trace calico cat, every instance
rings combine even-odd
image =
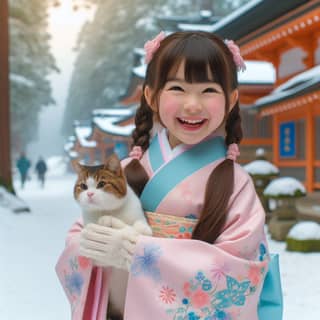
[[[89,166],[81,165],[75,162],[74,167],[78,175],[78,178],[74,187],[74,197],[82,209],[82,214],[84,225],[91,223],[97,223],[100,217],[106,215],[113,216],[134,227],[141,234],[148,235],[152,234],[151,228],[148,226],[139,198],[127,182],[124,171],[117,156],[113,153],[106,161],[105,165]],[[113,268],[110,280],[108,315],[111,319],[122,319],[123,315],[128,274],[126,271]]]

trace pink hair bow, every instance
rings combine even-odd
[[[231,52],[233,56],[233,59],[238,69],[238,71],[244,71],[246,70],[246,66],[242,57],[240,53],[240,51],[239,47],[235,44],[233,40],[227,40],[227,39],[224,41],[227,46]]]
[[[239,144],[233,143],[228,146],[227,155],[227,157],[226,158],[231,160],[236,161],[237,156],[241,155],[240,154],[239,148],[238,145]]]
[[[134,146],[130,152],[129,155],[129,157],[139,160],[141,159],[143,152],[142,153],[142,148],[139,146]]]
[[[155,52],[156,52],[160,45],[160,42],[165,38],[165,34],[162,30],[156,37],[151,40],[147,41],[144,46],[145,53],[145,61],[147,65],[151,60]]]

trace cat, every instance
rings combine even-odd
[[[146,235],[152,235],[152,231],[147,222],[138,195],[141,190],[133,190],[128,183],[124,171],[121,167],[120,159],[113,153],[103,165],[90,166],[74,163],[73,166],[78,175],[74,188],[74,197],[82,209],[82,216],[84,225],[91,223],[97,223],[100,217],[106,215],[115,217],[132,226],[141,234]],[[126,290],[128,277],[128,272],[119,269],[113,268],[110,278],[108,316],[112,319],[122,319],[124,310]]]

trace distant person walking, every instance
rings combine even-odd
[[[20,156],[17,161],[16,163],[16,167],[18,168],[20,174],[21,188],[24,188],[24,185],[27,178],[29,169],[31,165],[31,163],[29,159],[26,156],[24,152],[21,152]]]
[[[46,163],[42,157],[39,157],[39,159],[36,164],[35,169],[37,173],[38,179],[40,182],[41,187],[44,187],[45,181],[45,175],[47,170],[47,166]]]

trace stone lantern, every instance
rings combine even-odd
[[[273,179],[279,175],[279,169],[271,163],[265,160],[254,160],[248,164],[243,167],[248,173],[252,177],[255,187],[257,193],[264,208],[266,213],[270,211],[268,199],[264,196],[263,192],[266,187],[270,182]],[[268,214],[266,217],[268,221]]]
[[[297,221],[297,211],[295,203],[297,198],[301,197],[306,195],[306,190],[302,183],[296,179],[291,177],[282,177],[273,180],[266,188],[263,193],[266,198],[270,199],[274,199],[276,203],[276,209],[272,212],[272,217],[269,222],[269,231],[273,239],[281,241],[285,240],[288,233],[290,229]]]

